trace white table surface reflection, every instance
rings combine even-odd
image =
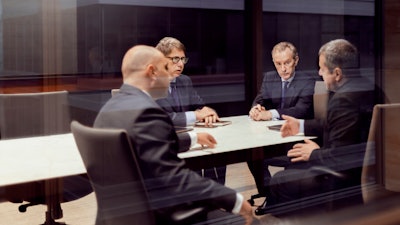
[[[0,140],[0,186],[57,178],[87,173],[72,135],[72,133],[66,134],[4,140]],[[286,138],[282,138],[277,131],[268,130],[267,125],[273,125],[283,123],[283,121],[253,121],[246,116],[235,116],[221,119],[232,121],[232,124],[226,126],[214,128],[195,128],[195,132],[208,132],[214,136],[218,143],[216,148],[212,149],[194,150],[200,146],[195,146],[195,149],[184,153],[180,153],[179,157],[184,158],[187,162],[191,160],[197,161],[201,164],[211,156],[224,156],[220,153],[228,153],[236,155],[239,159],[235,161],[247,161],[240,154],[243,150],[304,140],[305,137],[300,135]],[[231,162],[218,159],[218,163],[222,164]]]
[[[256,148],[268,146],[272,146],[281,144],[301,141],[307,138],[314,138],[312,137],[306,137],[301,134],[294,136],[282,138],[279,131],[268,130],[268,126],[273,125],[283,124],[285,121],[255,121],[251,119],[246,115],[237,116],[222,118],[220,120],[228,120],[233,123],[225,126],[210,128],[203,128],[195,127],[193,131],[200,132],[207,132],[213,135],[216,139],[218,144],[215,148],[209,148],[203,149],[198,145],[194,146],[190,151],[178,154],[180,158],[189,158],[214,154],[238,151],[246,149]]]

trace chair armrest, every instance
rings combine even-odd
[[[339,172],[333,170],[327,167],[321,166],[313,166],[312,168],[311,166],[311,171],[314,172],[315,172],[321,175],[330,175],[337,178],[341,178],[344,179],[345,177],[345,175]]]

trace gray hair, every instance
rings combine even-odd
[[[319,56],[324,55],[325,59],[325,65],[331,73],[337,67],[343,70],[348,69],[353,69],[359,67],[358,58],[358,52],[356,47],[348,41],[344,39],[337,39],[328,42],[321,47],[319,51]]]
[[[279,43],[274,46],[271,52],[271,56],[272,55],[276,52],[281,52],[288,48],[288,49],[292,51],[293,55],[293,59],[296,59],[294,58],[298,57],[298,52],[296,48],[292,43],[284,41]]]
[[[174,48],[181,50],[185,52],[185,47],[178,39],[171,37],[163,37],[156,46],[156,50],[157,49],[163,53],[166,56],[170,54]]]

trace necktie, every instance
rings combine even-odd
[[[284,108],[285,106],[285,99],[287,90],[289,83],[289,81],[283,81],[282,84],[282,88],[281,103],[281,108]]]
[[[178,94],[176,82],[172,82],[171,85],[171,95],[174,100],[175,104],[175,107],[179,109],[178,111],[180,111],[181,104],[180,103],[179,92]]]

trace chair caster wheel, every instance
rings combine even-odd
[[[251,206],[254,206],[255,203],[253,199],[249,199],[248,201]]]
[[[22,205],[18,207],[19,212],[21,212],[22,213],[27,211],[27,206],[23,205]]]

